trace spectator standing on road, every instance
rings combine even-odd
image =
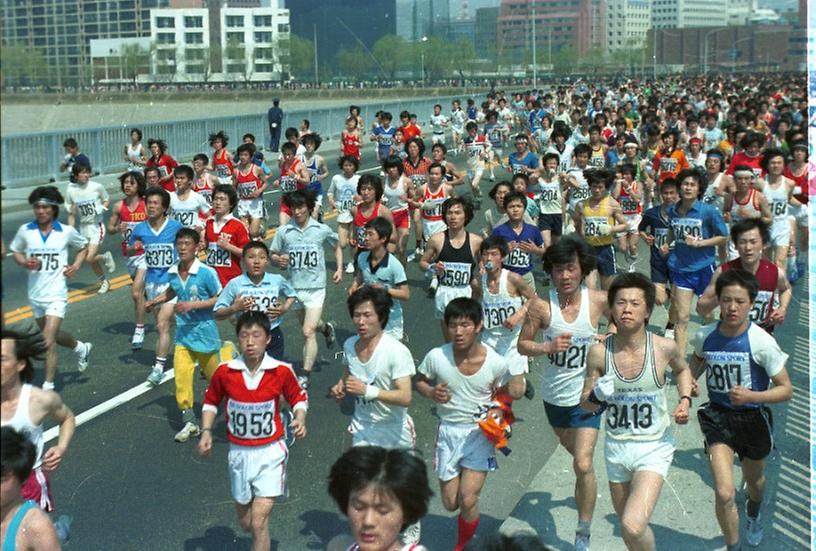
[[[270,151],[274,152],[278,152],[280,141],[283,118],[283,110],[279,107],[280,102],[280,98],[273,98],[273,106],[268,111],[267,115],[270,134]]]

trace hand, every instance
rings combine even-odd
[[[77,265],[71,264],[67,266],[66,266],[63,272],[66,278],[71,278],[77,273],[78,269]]]
[[[183,302],[177,302],[174,307],[174,312],[177,314],[184,314],[189,312],[193,310],[193,303],[190,301]]]
[[[436,385],[433,389],[432,399],[436,402],[442,404],[449,402],[451,398],[451,394],[448,388],[447,383],[441,383]]]
[[[692,384],[691,391],[690,393],[691,397],[699,397],[700,393],[699,385],[697,381],[698,380],[692,380]]]
[[[773,310],[769,318],[769,323],[772,325],[778,325],[783,324],[786,313],[786,308],[781,308]]]
[[[152,312],[153,309],[156,304],[156,302],[152,300],[145,302],[144,307],[145,311],[149,313]]]
[[[334,284],[338,284],[342,282],[343,275],[343,271],[340,266],[335,272],[332,277],[332,280]]]
[[[592,391],[599,400],[606,401],[615,393],[615,373],[610,371],[610,372],[597,379],[593,387]]]
[[[598,225],[598,233],[602,236],[607,236],[611,234],[611,227],[609,224],[603,223]]]
[[[117,227],[117,231],[120,233],[122,233],[126,231],[128,227],[128,224],[125,222],[120,222]]]
[[[198,446],[197,446],[199,455],[203,457],[209,456],[212,446],[212,439],[211,430],[203,430],[199,439]]]
[[[298,439],[303,439],[306,435],[306,428],[305,421],[299,419],[295,417],[292,421],[289,426],[292,430],[292,434]]]
[[[685,238],[685,244],[690,247],[695,248],[699,248],[701,245],[702,237],[690,236],[687,235]]]
[[[30,257],[26,259],[24,266],[29,270],[34,271],[38,271],[42,264],[41,260],[35,257]]]
[[[289,255],[287,254],[283,254],[278,256],[278,262],[277,260],[278,267],[284,269],[288,268],[289,262]]]
[[[571,333],[566,333],[556,337],[556,338],[551,341],[550,346],[550,353],[557,353],[566,351],[571,345],[571,341],[572,337]]]
[[[522,321],[524,316],[523,312],[519,311],[505,319],[503,326],[507,329],[512,330],[516,327],[518,323]]]
[[[250,296],[237,296],[234,301],[232,307],[235,312],[240,312],[250,310],[255,303],[254,299]]]
[[[359,379],[353,376],[349,375],[344,379],[344,388],[347,393],[356,396],[361,396],[365,395],[366,389],[366,383]]]
[[[50,472],[56,470],[59,466],[65,453],[65,449],[58,445],[56,445],[48,449],[44,454],[42,459],[42,463],[44,470]]]
[[[739,406],[752,402],[753,395],[753,391],[739,385],[738,385],[731,388],[729,392],[729,398],[732,405]]]
[[[341,378],[341,380],[330,388],[329,395],[336,400],[340,401],[344,398],[346,394],[345,389],[344,382]]]
[[[217,244],[220,248],[225,249],[227,244],[228,246],[230,242],[230,236],[224,233],[219,233]]]
[[[144,246],[142,242],[140,242],[142,241],[137,239],[133,244],[132,246],[135,251],[139,252],[144,250]]]
[[[669,255],[670,251],[668,244],[663,244],[659,249],[660,254],[665,257]]]
[[[278,318],[286,313],[288,309],[281,305],[276,305],[268,308],[265,313],[269,318],[273,320]]]
[[[644,240],[649,247],[651,247],[653,244],[655,240],[655,237],[647,234],[647,235],[644,236]]]
[[[672,414],[672,416],[677,424],[683,425],[688,423],[689,417],[689,404],[687,400],[681,399]]]
[[[537,251],[537,247],[531,240],[522,241],[518,242],[518,248],[524,251],[529,253],[533,253]]]
[[[445,271],[444,263],[440,261],[441,262],[437,262],[432,266],[434,266],[434,270],[437,276],[441,276],[440,277],[444,275]]]

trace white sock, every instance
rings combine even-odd
[[[86,344],[80,341],[78,339],[76,347],[74,347],[73,351],[78,354],[82,351],[84,351],[85,345]]]
[[[54,382],[44,381],[42,387],[43,390],[51,390],[51,391],[55,390],[55,386]]]

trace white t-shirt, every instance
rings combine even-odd
[[[431,123],[433,133],[440,134],[444,133],[444,125],[448,123],[448,118],[444,115],[441,114],[437,115],[432,115],[430,119],[430,125]]]
[[[354,196],[357,192],[357,185],[359,178],[359,174],[354,174],[349,180],[342,174],[335,174],[332,178],[328,194],[334,199],[338,213],[338,223],[349,223],[353,221],[353,217],[350,211],[354,201]]]
[[[413,377],[415,369],[411,353],[406,346],[388,334],[383,333],[370,359],[365,363],[360,360],[354,347],[359,340],[359,336],[354,336],[346,340],[343,347],[350,374],[368,385],[372,385],[384,390],[393,390],[393,380],[405,377]],[[375,424],[379,427],[389,426],[400,434],[407,412],[407,407],[398,406],[387,404],[378,399],[367,401],[362,395],[355,398],[355,409],[352,421],[352,427],[363,427]]]
[[[197,215],[200,213],[205,216],[209,214],[210,210],[210,206],[203,195],[191,190],[185,200],[181,200],[175,191],[170,193],[170,208],[169,213],[170,217],[176,220],[185,227],[190,228],[204,227],[205,219]]]
[[[88,225],[101,223],[103,218],[103,205],[102,203],[109,200],[109,194],[100,183],[94,181],[90,181],[83,185],[76,183],[69,183],[67,188],[65,200],[65,206],[69,210],[76,205],[76,210],[75,214],[79,225]]]
[[[42,235],[36,222],[31,222],[20,227],[10,245],[10,249],[15,252],[24,253],[27,258],[36,257],[42,262],[39,270],[35,271],[28,270],[28,296],[30,301],[35,301],[39,303],[48,303],[60,300],[67,300],[68,294],[65,275],[63,271],[68,264],[68,247],[72,246],[80,250],[88,245],[88,240],[80,234],[71,226],[61,224],[55,220],[52,230],[46,237]]]
[[[454,361],[452,344],[451,343],[430,350],[419,367],[418,372],[437,383],[447,383],[451,398],[447,403],[436,405],[441,423],[452,424],[475,424],[489,405],[496,389],[504,385],[509,378],[507,361],[486,345],[486,358],[481,368],[474,375],[466,376],[460,372]]]

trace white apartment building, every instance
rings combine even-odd
[[[224,8],[220,9],[219,33],[211,33],[210,12],[203,8],[185,8],[181,9],[151,9],[151,74],[154,80],[162,82],[197,82],[266,81],[282,79],[288,68],[284,63],[286,55],[285,48],[289,38],[289,10],[275,8]],[[211,42],[211,34],[219,37],[218,42]]]
[[[608,0],[606,8],[606,45],[607,51],[611,52],[625,48],[638,48],[644,44],[648,31],[652,25],[652,0]]]
[[[758,0],[728,0],[728,17],[727,24],[730,26],[739,26],[748,24],[750,20],[754,15],[758,8]]]
[[[727,13],[729,0],[652,0],[652,22],[654,28],[676,28],[710,26],[726,26],[728,19]]]

